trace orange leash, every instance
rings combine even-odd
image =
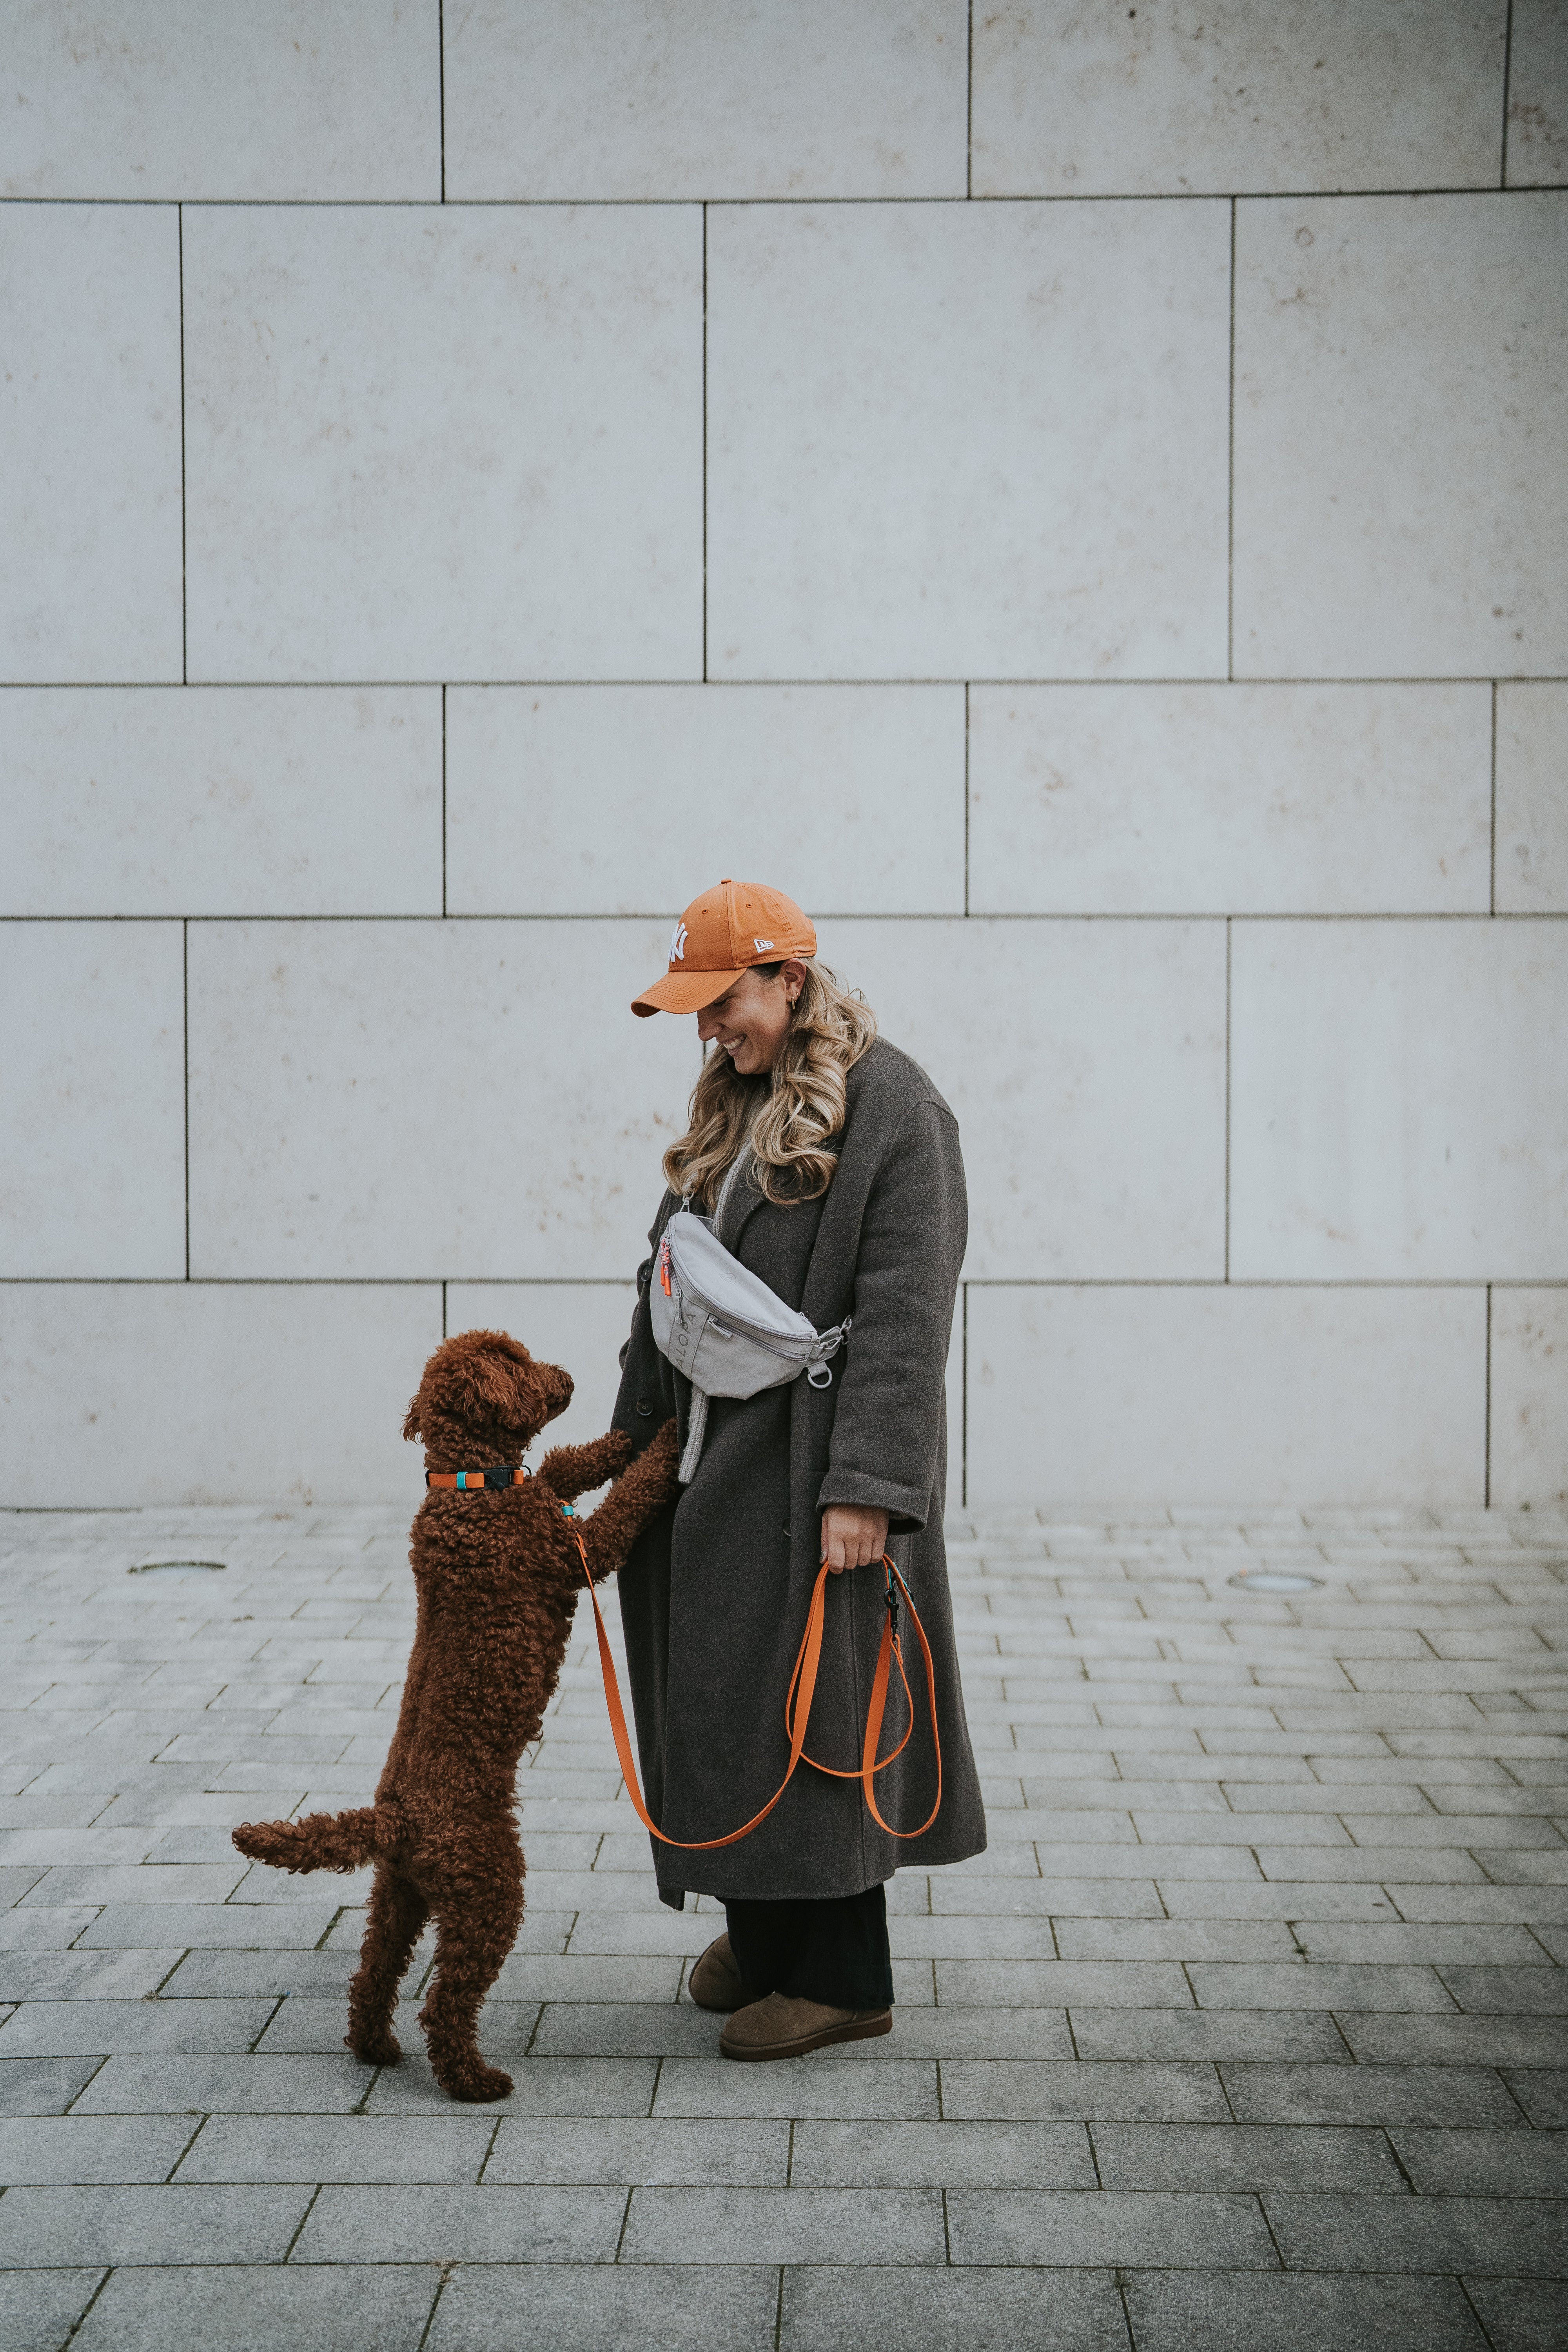
[[[723,1847],[745,1838],[763,1822],[778,1803],[801,1761],[831,1777],[860,1780],[868,1809],[886,1833],[903,1840],[921,1836],[935,1821],[942,1803],[942,1761],[931,1654],[923,1626],[903,1578],[889,1557],[884,1553],[889,1601],[867,1719],[861,1763],[858,1768],[832,1768],[805,1754],[805,1742],[816,1686],[825,1628],[826,1588],[830,1570],[824,1563],[814,1587],[805,1626],[785,1697],[784,1720],[790,1741],[790,1762],[778,1789],[748,1822],[726,1835],[703,1841],[680,1841],[668,1837],[651,1818],[641,1792],[611,1649],[580,1528],[572,1525],[595,1614],[596,1634],[607,1709],[621,1770],[636,1812],[649,1833],[669,1846],[696,1851]],[[895,1582],[914,1624],[924,1661],[937,1770],[936,1801],[927,1820],[916,1831],[898,1832],[886,1822],[875,1799],[874,1775],[894,1762],[913,1735],[914,1707],[896,1626]],[[910,1727],[897,1748],[879,1761],[878,1755],[892,1664],[896,1659],[910,1710]],[[569,1524],[576,1516],[563,1505]]]

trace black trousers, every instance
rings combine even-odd
[[[891,2005],[893,1995],[884,1886],[877,1885],[854,1896],[824,1899],[727,1900],[725,1905],[731,1951],[745,1982],[759,1998],[772,1992],[855,2011],[879,2011]]]

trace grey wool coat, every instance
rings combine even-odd
[[[954,1118],[922,1070],[892,1045],[879,1040],[850,1071],[837,1173],[822,1199],[783,1207],[767,1202],[742,1170],[726,1202],[719,1236],[742,1262],[821,1328],[855,1318],[826,1390],[801,1379],[743,1400],[712,1399],[700,1464],[676,1507],[643,1534],[618,1579],[644,1790],[654,1819],[676,1839],[710,1840],[744,1823],[775,1790],[788,1764],[784,1699],[820,1563],[819,1512],[831,1503],[880,1507],[889,1513],[889,1547],[919,1609],[933,1653],[942,1747],[942,1809],[924,1836],[899,1843],[876,1826],[857,1780],[834,1780],[802,1762],[775,1811],[743,1842],[702,1853],[652,1843],[661,1896],[678,1908],[689,1891],[737,1899],[846,1896],[884,1881],[899,1867],[955,1863],[984,1849],[986,1825],[963,1706],[941,1520],[946,1470],[944,1369],[967,1222],[963,1171]],[[822,1654],[806,1748],[825,1764],[857,1768],[885,1612],[883,1573],[872,1565],[829,1579]],[[644,1264],[614,1421],[642,1445],[673,1412],[686,1441],[692,1390],[654,1347],[647,1298],[653,1259]],[[900,1627],[917,1712],[913,1739],[876,1781],[880,1811],[896,1831],[919,1826],[934,1801],[935,1770],[923,1669],[907,1615]],[[888,1753],[908,1723],[895,1670],[881,1747]],[[678,1200],[667,1192],[649,1237],[654,1247]]]

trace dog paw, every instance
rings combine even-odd
[[[466,2103],[489,2103],[508,2097],[513,2090],[512,2077],[501,2071],[480,2064],[447,2074],[438,2074],[437,2080],[454,2100]]]
[[[394,2036],[387,2034],[383,2036],[368,2036],[356,2042],[352,2035],[343,2036],[344,2043],[363,2063],[388,2067],[398,2063],[402,2054],[401,2046]]]

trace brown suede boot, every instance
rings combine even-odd
[[[862,2011],[836,2008],[801,1999],[787,1998],[775,1992],[736,2011],[721,2035],[720,2049],[724,2057],[743,2062],[763,2062],[800,2055],[833,2043],[888,2034],[892,2029],[891,2009]]]
[[[714,2011],[731,2011],[756,2001],[758,1995],[743,1982],[735,1961],[727,1932],[715,1939],[694,1964],[688,1982],[691,2000],[698,2005]]]

